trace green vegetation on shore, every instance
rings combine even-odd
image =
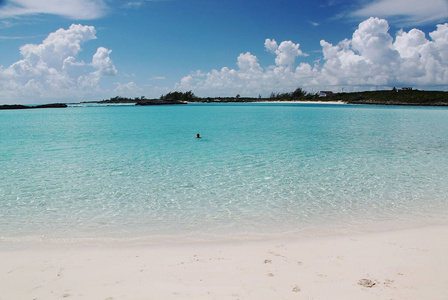
[[[191,102],[202,99],[194,95],[195,94],[191,91],[183,92],[174,91],[176,92],[171,92],[165,95],[160,96],[160,100],[169,100],[186,101]]]
[[[312,94],[307,92],[301,88],[297,88],[295,91],[283,93],[272,93],[268,98],[256,97],[241,97],[239,94],[234,97],[209,97],[203,98],[196,96],[192,91],[182,92],[176,91],[162,95],[157,99],[148,99],[144,96],[132,98],[117,96],[106,100],[82,102],[83,103],[116,104],[121,104],[126,103],[140,106],[157,105],[187,104],[188,102],[205,103],[239,103],[262,102],[277,101],[275,102],[288,101],[298,101],[303,102],[310,101],[329,102],[338,101],[349,104],[388,105],[434,106],[448,106],[448,92],[444,91],[428,91],[414,90],[410,88],[374,91],[370,91],[343,93],[334,93],[329,91]],[[33,105],[0,105],[0,110],[26,109],[43,108],[63,108],[68,106],[62,103],[53,103],[55,104]]]
[[[284,93],[280,93],[274,94],[276,93],[271,93],[270,98],[269,96],[268,101],[291,101],[300,100],[298,101],[315,100],[319,96],[308,93],[301,88],[299,86],[294,92]]]
[[[351,93],[338,93],[334,94],[333,100],[341,101],[352,104],[365,104],[388,105],[413,105],[436,106],[448,106],[448,92],[440,91],[431,91],[409,90],[399,90],[395,89],[390,90],[357,92]]]
[[[157,99],[148,99],[144,96],[132,98],[117,96],[106,100],[82,102],[81,103],[115,104],[132,104],[140,106],[157,105],[188,104],[188,102],[205,103],[239,103],[262,102],[277,101],[275,102],[288,101],[298,101],[303,102],[310,101],[329,102],[338,101],[349,104],[386,105],[436,106],[448,106],[448,92],[444,91],[428,91],[414,90],[411,88],[371,91],[340,93],[334,93],[330,91],[322,92],[314,94],[309,93],[299,87],[294,92],[276,93],[271,93],[268,98],[256,97],[242,97],[239,95],[232,97],[198,97],[191,91],[184,92],[174,91],[161,96]],[[56,103],[32,106],[26,105],[0,105],[0,110],[23,109],[46,108],[63,108],[68,106],[65,104]]]
[[[270,97],[266,98],[258,97],[241,97],[239,94],[234,97],[208,97],[204,98],[198,97],[191,91],[184,92],[174,91],[161,96],[159,99],[147,99],[143,96],[139,98],[128,98],[117,96],[108,100],[99,101],[98,103],[134,103],[138,105],[182,104],[187,102],[210,103],[235,103],[256,102],[279,101],[319,101],[323,102],[340,101],[349,104],[393,105],[447,106],[448,106],[448,92],[442,91],[424,91],[408,89],[398,89],[375,91],[370,91],[343,93],[329,93],[326,97],[322,97],[319,93],[311,94],[305,91],[301,88],[297,88],[295,91],[287,93],[271,93]]]

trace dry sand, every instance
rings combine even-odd
[[[0,242],[0,300],[33,299],[219,299],[448,299],[448,224],[395,231],[325,236],[311,238],[283,237],[276,240],[190,243],[186,244],[131,245],[127,243],[82,245],[70,243],[49,244],[43,243],[24,249],[8,249],[7,242]]]

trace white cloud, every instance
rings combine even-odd
[[[275,40],[266,39],[265,44],[266,50],[277,55],[275,61],[277,66],[286,66],[291,69],[294,65],[295,59],[298,56],[307,56],[299,48],[301,44],[296,44],[291,41],[282,41],[279,46]]]
[[[258,62],[258,61],[257,57],[253,55],[249,52],[248,52],[244,54],[240,54],[238,58],[237,59],[237,64],[240,70],[247,73],[258,73],[262,71],[262,69]]]
[[[39,98],[53,98],[82,97],[90,93],[101,90],[99,86],[101,77],[106,76],[113,76],[118,72],[109,56],[112,51],[100,46],[92,57],[92,62],[77,61],[77,57],[83,43],[96,38],[96,29],[92,26],[85,26],[72,24],[69,29],[60,29],[52,33],[39,45],[27,44],[20,48],[20,53],[23,58],[4,69],[0,67],[0,97],[16,100],[22,98],[28,100]]]
[[[117,95],[121,96],[125,95],[126,97],[133,96],[140,96],[140,94],[142,91],[142,90],[136,83],[131,81],[132,82],[125,83],[123,84],[119,83],[115,83],[116,87],[114,90],[114,91]]]
[[[408,32],[400,31],[394,39],[389,33],[389,26],[387,20],[376,18],[370,18],[360,23],[350,39],[346,39],[334,45],[322,39],[321,43],[323,58],[319,64],[312,65],[302,62],[295,68],[296,57],[304,55],[299,48],[299,44],[288,41],[281,42],[280,46],[275,40],[265,39],[265,46],[266,50],[276,55],[274,64],[263,68],[259,63],[257,57],[249,53],[240,54],[237,60],[238,69],[233,69],[226,67],[208,72],[197,71],[185,77],[176,85],[176,89],[183,90],[193,90],[196,94],[205,96],[238,94],[252,96],[256,96],[260,93],[266,96],[272,92],[292,91],[299,86],[311,92],[325,89],[336,90],[366,90],[374,88],[390,88],[394,86],[413,86],[417,88],[429,88],[448,89],[448,24],[438,25],[436,30],[430,33],[428,39],[423,32],[417,29],[413,29]]]
[[[351,43],[353,50],[357,51],[361,56],[366,58],[373,62],[375,62],[383,64],[392,62],[396,60],[399,54],[393,49],[393,39],[388,32],[389,30],[389,26],[387,21],[383,19],[372,18],[367,21],[361,23],[353,35]]]
[[[103,16],[106,10],[106,6],[103,0],[72,0],[68,1],[56,0],[42,0],[38,1],[34,0],[10,0],[5,6],[0,9],[0,18],[10,18],[25,15],[48,14],[58,15],[72,19],[95,19]]]
[[[150,78],[148,79],[150,80],[166,80],[166,77],[164,76],[154,76]]]
[[[268,51],[272,53],[275,53],[277,50],[278,49],[278,45],[276,41],[275,40],[267,39],[266,39],[264,44],[266,49],[266,51]]]
[[[103,47],[99,47],[93,57],[92,62],[93,67],[97,68],[98,75],[105,76],[114,76],[118,73],[112,61],[109,56],[112,51],[107,49]]]
[[[415,24],[422,24],[430,22],[439,21],[448,18],[448,2],[445,0],[428,0],[424,1],[418,0],[380,0],[371,2],[364,7],[354,12],[353,15],[360,17],[368,17],[372,16],[381,17],[397,17],[403,20],[404,23]]]
[[[149,2],[165,1],[163,0],[135,0],[133,1],[129,1],[123,4],[122,7],[132,9],[138,9],[140,8]]]
[[[399,32],[394,44],[395,48],[403,59],[402,60],[401,71],[407,74],[409,82],[416,84],[423,84],[428,85],[433,84],[446,86],[448,81],[448,23],[443,25],[438,25],[436,30],[430,33],[431,41],[427,40],[424,33],[417,29],[413,29],[407,33],[403,31]]]
[[[127,8],[135,8],[137,9],[143,6],[145,2],[141,1],[132,1],[125,3],[123,6]]]
[[[18,40],[23,39],[26,37],[20,36],[0,36],[0,40]]]

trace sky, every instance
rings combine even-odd
[[[299,87],[310,93],[316,93],[322,90],[345,92],[411,87],[426,90],[448,90],[448,0],[317,0],[313,1],[291,0],[98,0],[0,0],[0,104],[25,104],[106,100],[115,96],[157,98],[171,91],[193,91],[197,96],[206,97],[228,96],[267,97],[272,93],[290,92]]]

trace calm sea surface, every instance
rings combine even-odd
[[[52,109],[0,111],[0,235],[2,240],[14,240],[47,238],[112,238],[167,237],[193,239],[220,237],[239,237],[296,232],[304,233],[337,230],[355,230],[360,227],[382,222],[438,222],[447,220],[448,204],[448,108],[393,107],[308,104],[190,104],[175,106],[70,107],[66,109]],[[203,139],[194,139],[199,132]]]

